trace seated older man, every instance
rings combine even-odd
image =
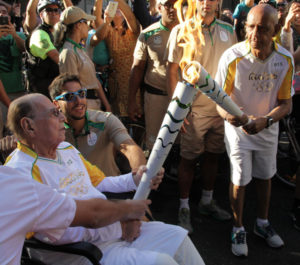
[[[8,111],[8,126],[19,139],[18,147],[8,159],[6,166],[18,168],[31,178],[57,189],[61,193],[65,193],[77,199],[96,198],[105,198],[103,191],[120,192],[134,190],[139,182],[139,174],[132,173],[115,177],[106,177],[102,171],[85,160],[76,148],[64,141],[65,137],[64,116],[47,97],[39,94],[30,94],[13,101]],[[184,264],[195,265],[204,264],[203,260],[187,235],[187,231],[177,226],[169,225],[159,222],[149,222],[132,221],[128,222],[114,222],[100,229],[87,229],[82,227],[66,229],[64,233],[60,238],[50,237],[45,238],[42,234],[36,234],[36,237],[45,241],[60,244],[81,241],[88,241],[98,246],[103,252],[102,264]],[[85,261],[73,255],[41,253],[43,258],[50,264],[85,264]],[[153,183],[154,189],[162,179],[156,178],[157,182]]]

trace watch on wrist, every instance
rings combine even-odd
[[[264,128],[269,128],[272,124],[273,126],[274,121],[272,117],[270,116],[265,116],[266,119],[267,117],[267,126]]]

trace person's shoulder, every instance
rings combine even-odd
[[[293,57],[291,53],[286,49],[284,47],[277,43],[274,43],[275,47],[275,51],[280,54],[286,57],[292,58]]]
[[[216,20],[216,25],[225,30],[231,34],[234,34],[234,29],[232,25],[224,21],[217,19]]]
[[[64,142],[62,142],[58,145],[57,150],[76,150],[76,149],[73,145],[68,142],[62,141]]]
[[[158,21],[154,23],[149,26],[142,31],[142,34],[147,34],[145,33],[151,32],[155,30],[160,29],[160,21]]]
[[[229,48],[223,53],[222,57],[223,61],[227,63],[228,64],[247,55],[250,51],[250,49],[246,41],[244,41],[235,44]]]
[[[115,116],[113,114],[109,112],[105,112],[100,110],[89,110],[91,109],[87,110],[88,124],[93,127],[103,131],[106,127],[106,124],[111,116]]]
[[[140,35],[139,39],[141,40],[143,39],[147,41],[149,38],[162,30],[160,21],[156,22],[152,24],[143,30]]]

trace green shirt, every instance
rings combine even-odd
[[[25,90],[23,85],[21,68],[22,64],[22,53],[20,52],[12,35],[8,35],[0,38],[0,78],[2,82],[7,93],[13,93],[23,91]],[[17,35],[23,39],[26,38],[24,34],[18,31]]]

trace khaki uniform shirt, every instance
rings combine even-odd
[[[114,147],[119,149],[120,144],[126,140],[131,138],[128,133],[127,130],[119,119],[111,113],[103,112],[102,111],[88,110],[86,116],[86,124],[81,134],[77,136],[74,136],[72,128],[67,124],[65,124],[66,130],[66,141],[69,142],[76,147],[89,162],[97,166],[104,172],[106,176],[115,176],[120,174],[120,171],[117,166],[114,157]]]
[[[161,21],[155,23],[143,30],[138,39],[135,49],[134,54],[134,58],[140,60],[147,61],[146,72],[145,71],[144,82],[147,84],[160,90],[167,91],[166,86],[166,60],[164,60],[164,54],[166,49],[166,45],[168,41],[170,33],[169,29],[162,25]]]
[[[93,63],[84,49],[77,43],[69,39],[67,39],[64,44],[61,52],[59,58],[59,70],[61,74],[66,72],[70,74],[78,75],[81,83],[84,88],[91,89],[98,89],[98,82],[96,77],[95,68]]]

